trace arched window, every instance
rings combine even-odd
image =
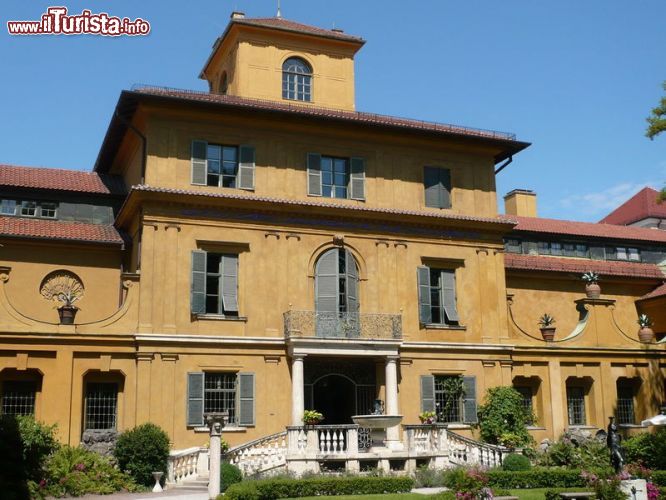
[[[321,255],[317,262],[315,272],[315,305],[317,321],[317,336],[324,337],[358,337],[359,333],[358,313],[359,309],[358,278],[358,266],[352,254],[347,249],[334,248]]]
[[[283,64],[282,94],[284,99],[304,101],[311,102],[312,78],[312,71],[309,65],[303,59],[293,57],[286,60]]]

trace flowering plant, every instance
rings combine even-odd
[[[433,424],[436,422],[437,418],[436,412],[432,411],[424,411],[426,412],[422,412],[419,416],[419,419],[422,424]]]
[[[607,500],[626,500],[626,496],[620,487],[622,479],[628,478],[628,474],[624,473],[616,475],[611,475],[607,477],[602,477],[590,472],[582,471],[581,476],[587,483],[588,485],[594,489],[597,498]]]

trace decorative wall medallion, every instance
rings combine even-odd
[[[73,324],[76,313],[78,309],[74,304],[84,296],[84,287],[79,277],[74,273],[64,270],[58,270],[50,273],[43,279],[40,288],[40,293],[45,299],[59,303],[58,310],[61,324]]]

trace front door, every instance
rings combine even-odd
[[[321,377],[313,386],[313,391],[314,407],[325,416],[324,425],[349,424],[353,423],[351,417],[352,415],[356,415],[356,384],[345,376],[334,374]]]

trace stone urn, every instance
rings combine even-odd
[[[639,329],[638,334],[638,335],[640,342],[647,343],[652,342],[654,337],[654,332],[651,327],[646,326],[644,326]]]
[[[60,324],[65,325],[70,325],[74,324],[75,317],[78,310],[78,307],[71,305],[64,305],[58,308]]]
[[[542,336],[543,340],[547,342],[551,342],[554,340],[556,329],[555,327],[542,327],[540,329]]]
[[[589,282],[585,284],[586,297],[589,299],[600,299],[601,289],[598,283],[596,282]]]

